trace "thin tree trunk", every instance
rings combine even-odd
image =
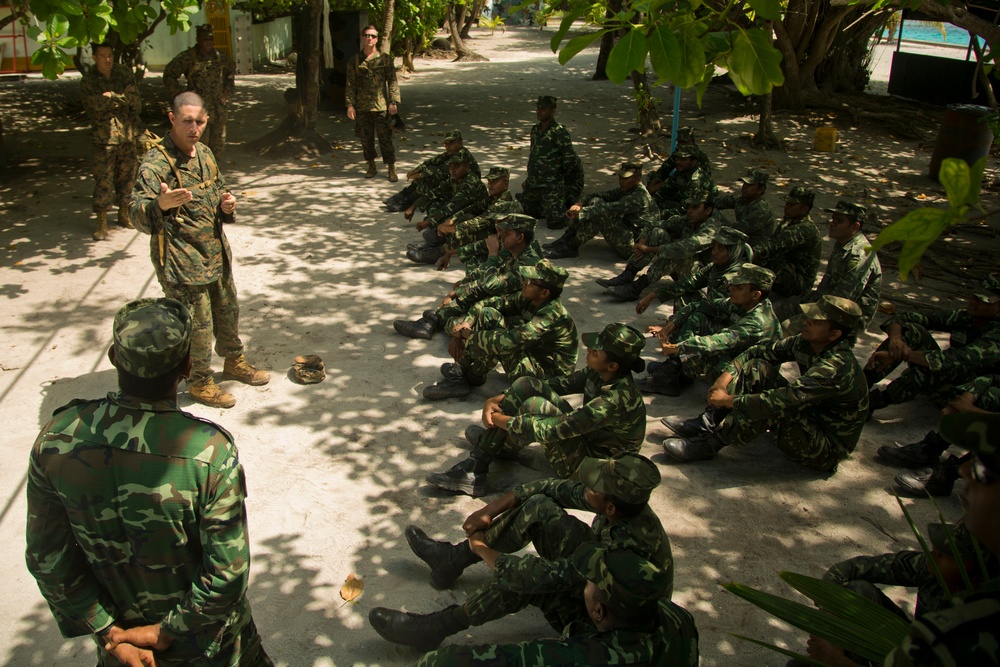
[[[452,42],[457,54],[456,61],[488,61],[488,58],[470,50],[465,45],[461,37],[456,16],[456,10],[455,3],[450,3],[447,12],[446,23],[448,27]]]
[[[769,94],[761,96],[757,96],[757,102],[759,117],[758,129],[751,141],[755,144],[770,149],[783,149],[782,143],[775,133],[773,128],[772,115],[772,95]]]
[[[648,71],[644,69],[643,71],[635,70],[631,71],[631,78],[633,85],[637,108],[637,120],[640,134],[646,136],[652,135],[660,131],[661,125],[656,105],[656,100],[651,94],[648,79]]]
[[[465,15],[462,29],[460,33],[463,39],[466,39],[470,37],[470,30],[476,23],[478,19],[482,14],[483,8],[485,5],[485,0],[475,0],[470,11]]]
[[[394,17],[394,10],[395,0],[386,0],[385,4],[382,31],[382,37],[380,42],[379,51],[384,54],[390,54],[392,46],[392,36]]]

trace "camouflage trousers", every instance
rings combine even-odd
[[[460,364],[471,374],[482,377],[489,373],[499,362],[511,381],[524,376],[543,378],[547,376],[544,350],[520,351],[510,350],[504,342],[499,340],[497,334],[506,330],[507,325],[502,314],[494,308],[483,308],[477,316],[473,326],[474,332],[467,341]]]
[[[711,382],[721,373],[721,367],[731,360],[732,355],[724,352],[717,354],[704,354],[692,359],[683,360],[682,371],[688,377],[694,379],[704,376]],[[699,311],[691,314],[675,332],[671,339],[677,344],[698,336],[712,335],[722,329],[722,325]]]
[[[225,152],[226,140],[227,108],[221,101],[211,102],[206,98],[206,109],[209,119],[204,133],[200,141],[208,146],[217,158]]]
[[[230,647],[225,647],[215,658],[207,658],[200,654],[194,656],[189,653],[185,655],[179,655],[177,649],[173,647],[163,652],[156,652],[156,663],[158,667],[274,667],[274,664],[263,647],[260,635],[251,617]],[[97,645],[98,667],[124,667],[122,663],[104,649],[103,643],[93,634],[92,637]],[[180,647],[186,643],[178,641],[175,646]]]
[[[565,201],[566,197],[564,187],[560,186],[543,186],[526,189],[516,195],[516,198],[520,203],[525,214],[545,221],[547,228],[552,229],[560,229],[566,227],[568,220],[565,215],[568,206]]]
[[[361,144],[365,161],[374,161],[377,156],[375,148],[375,138],[377,137],[383,161],[387,166],[395,164],[395,154],[392,136],[392,131],[389,125],[387,112],[383,111],[364,111],[356,110],[355,132]]]
[[[574,408],[543,380],[528,376],[524,376],[514,381],[500,405],[503,414],[510,416],[519,415],[558,416],[570,413]],[[548,461],[560,478],[570,478],[576,474],[577,469],[585,457],[609,457],[619,453],[591,441],[585,434],[560,441],[541,444]],[[489,428],[479,441],[479,448],[493,457],[514,458],[520,450],[532,444],[532,441],[498,428]]]
[[[648,266],[646,274],[648,281],[648,285],[652,286],[665,276],[669,275],[677,279],[687,276],[694,270],[694,258],[663,258],[657,253],[644,255],[641,259],[630,258],[627,267],[636,273]],[[646,225],[636,238],[644,239],[646,245],[657,247],[669,244],[673,238],[669,232],[661,227]]]
[[[188,381],[189,385],[198,384],[212,378],[212,341],[214,336],[216,353],[223,358],[235,357],[243,353],[244,346],[239,336],[239,307],[236,289],[231,274],[228,270],[220,280],[204,285],[187,285],[160,281],[165,296],[184,303],[190,310],[192,318],[191,353],[193,368]]]
[[[132,141],[121,144],[93,144],[93,152],[92,171],[95,183],[93,198],[93,210],[97,213],[105,212],[114,206],[127,206],[132,192],[138,165],[135,145]]]
[[[571,220],[567,236],[573,246],[579,246],[600,234],[621,258],[628,258],[634,254],[635,230],[625,224],[620,216],[608,213],[598,214],[590,214],[584,209],[576,220]],[[592,197],[585,202],[583,206],[588,206],[603,203],[600,198]]]
[[[530,544],[534,546],[538,556],[547,560],[569,559],[580,545],[598,540],[589,525],[570,515],[546,495],[533,495],[495,521],[485,532],[485,543],[501,553],[515,553]],[[523,592],[534,590],[533,582],[527,573],[523,574],[516,567],[507,571],[503,587],[493,579],[469,595],[464,606],[471,625],[481,625],[532,605],[540,608],[547,620],[558,633],[571,621],[588,619],[582,594],[585,583],[582,579],[577,587],[556,593],[548,592],[543,594]]]
[[[727,445],[745,445],[770,429],[779,449],[789,458],[806,467],[827,471],[835,470],[839,461],[847,457],[849,452],[829,438],[817,423],[810,420],[808,410],[779,415],[769,420],[753,419],[735,407],[726,417],[716,432],[720,441]],[[754,394],[788,385],[788,381],[780,374],[780,367],[764,361],[755,359],[745,365],[729,388],[730,395],[741,395]]]

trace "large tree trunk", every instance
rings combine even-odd
[[[460,35],[459,25],[456,16],[456,8],[455,3],[450,3],[447,11],[446,24],[450,33],[452,42],[457,54],[456,61],[489,61],[487,58],[473,51],[466,47]]]
[[[648,71],[644,69],[643,71],[633,70],[630,75],[632,80],[637,109],[637,121],[640,134],[644,136],[649,136],[659,132],[661,127],[655,99],[651,94],[648,78]]]
[[[385,54],[390,54],[392,46],[392,36],[395,4],[395,0],[386,0],[384,10],[382,33],[382,37],[380,42],[379,51]]]

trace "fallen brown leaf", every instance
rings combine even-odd
[[[364,588],[364,580],[357,578],[352,572],[347,578],[344,585],[341,587],[340,594],[342,598],[346,602],[352,602],[359,598],[363,592]]]

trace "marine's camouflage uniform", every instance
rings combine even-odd
[[[598,234],[602,235],[607,243],[624,259],[632,255],[637,234],[644,228],[656,225],[658,218],[658,210],[651,195],[641,183],[627,192],[618,187],[600,192],[588,194],[581,201],[581,209],[576,219],[570,221],[567,239],[573,247],[578,247]]]
[[[569,202],[576,201],[584,190],[584,173],[582,163],[574,150],[569,132],[564,126],[553,120],[548,128],[543,130],[539,122],[532,127],[530,137],[530,149],[524,190],[516,196],[527,214],[546,221],[547,226],[552,229],[564,227],[567,221],[565,214]]]
[[[375,149],[375,136],[377,135],[383,162],[387,165],[395,164],[395,155],[391,129],[388,120],[388,104],[399,104],[401,100],[393,59],[390,55],[379,53],[378,49],[365,59],[363,52],[356,53],[347,64],[345,100],[347,106],[353,106],[355,111],[355,130],[361,144],[365,161],[374,161],[377,156]]]
[[[972,394],[975,400],[975,406],[991,412],[1000,412],[1000,375],[978,376],[972,381],[957,387],[957,393],[961,394],[967,392]]]
[[[683,215],[686,208],[686,203],[693,193],[705,191],[715,193],[716,185],[711,175],[697,166],[692,172],[684,173],[674,171],[665,179],[663,184],[652,196],[660,211],[660,216],[665,220],[677,215]]]
[[[127,207],[137,169],[136,141],[141,133],[141,101],[132,70],[120,64],[113,64],[109,79],[105,79],[95,66],[90,68],[81,79],[80,93],[85,112],[92,127],[92,171],[95,182],[93,198],[93,210],[98,213],[105,212],[114,205]]]
[[[138,230],[151,235],[150,256],[164,295],[188,305],[193,321],[191,344],[192,371],[188,381],[189,385],[201,384],[211,378],[212,339],[214,333],[216,353],[225,358],[233,358],[243,353],[243,344],[239,337],[239,305],[232,273],[232,255],[222,224],[233,221],[235,214],[225,215],[221,209],[221,199],[227,188],[211,151],[199,142],[195,146],[196,154],[192,158],[178,151],[168,133],[161,144],[167,155],[158,148],[151,149],[142,159],[130,204],[131,219]],[[191,191],[193,200],[167,212],[161,211],[157,202],[160,192],[160,182],[172,189],[183,187]],[[175,161],[182,183],[178,183],[166,155]]]
[[[201,56],[196,45],[178,54],[164,69],[163,78],[171,104],[176,96],[186,90],[179,85],[179,80],[182,75],[186,82],[186,89],[196,93],[203,99],[209,120],[201,140],[219,158],[225,150],[226,140],[227,106],[223,99],[231,96],[235,89],[235,65],[227,55],[215,49],[207,56]]]
[[[717,266],[711,262],[699,267],[695,271],[668,284],[660,284],[654,292],[660,304],[674,298],[674,310],[702,300],[727,299],[729,282],[726,276],[738,270],[743,263],[754,261],[753,251],[744,243],[727,246],[730,253],[728,262],[723,266]]]
[[[915,617],[919,618],[927,613],[951,607],[950,594],[942,589],[935,576],[930,570],[924,552],[907,550],[878,556],[859,556],[835,564],[828,570],[823,579],[843,586],[908,620],[907,614],[875,585],[917,587]]]
[[[745,233],[748,237],[748,243],[754,249],[771,239],[776,229],[776,221],[773,214],[764,197],[760,196],[750,202],[740,195],[727,194],[714,197],[714,205],[716,210],[722,210],[734,209],[735,223],[727,225]]]
[[[655,181],[666,181],[669,176],[676,170],[677,157],[675,152],[664,161],[658,169],[651,171],[647,177],[647,186]],[[697,166],[701,171],[710,176],[712,175],[712,169],[710,161],[706,153],[699,146],[695,145],[693,147],[696,153]]]
[[[30,454],[27,487],[27,564],[65,637],[99,633],[114,623],[124,628],[157,623],[174,641],[170,648],[156,652],[157,665],[203,667],[271,666],[261,644],[246,595],[250,563],[246,521],[244,476],[231,435],[217,425],[181,411],[173,400],[149,401],[114,392],[104,400],[75,401],[60,409],[42,430]],[[119,665],[98,642],[101,665]]]
[[[649,268],[646,273],[650,285],[656,284],[663,276],[670,275],[682,280],[696,269],[696,262],[708,262],[711,247],[720,229],[727,222],[714,210],[713,214],[696,226],[692,226],[684,215],[675,216],[662,225],[648,228],[641,236],[646,239],[646,245],[656,249],[655,253],[646,255],[642,260],[629,259],[629,265],[637,270],[648,264]]]
[[[501,411],[510,417],[506,431],[498,428],[489,428],[479,441],[479,448],[492,456],[500,455],[511,456],[534,442],[541,444],[548,460],[558,475],[565,478],[574,475],[581,461],[587,457],[606,458],[625,452],[638,452],[645,436],[646,418],[645,403],[630,372],[605,384],[593,369],[583,368],[563,376],[544,381],[529,377],[520,378],[513,383],[500,404]],[[580,408],[574,408],[561,396],[583,393],[583,403]]]
[[[491,234],[496,233],[495,224],[498,219],[512,213],[522,213],[522,207],[515,199],[508,189],[499,195],[490,198],[485,212],[474,216],[463,212],[455,215],[453,219],[455,223],[455,233],[446,236],[444,244],[446,248],[457,250],[484,239]],[[462,251],[458,251],[458,256],[468,267],[477,257],[481,262],[487,258],[485,254],[480,257],[471,253],[463,255]]]
[[[485,212],[489,203],[489,194],[480,177],[473,173],[470,169],[463,180],[457,181],[449,177],[448,182],[441,192],[441,198],[429,202],[426,211],[427,216],[435,225],[458,214],[465,214],[471,216],[476,216]]]
[[[449,199],[453,193],[449,168],[449,164],[453,156],[444,151],[440,154],[426,160],[418,167],[422,175],[402,191],[415,198],[415,209],[426,210],[436,202]],[[473,174],[476,179],[481,179],[481,169],[471,152],[464,148],[458,149],[466,152],[467,161],[469,165],[469,174]]]
[[[790,458],[805,466],[832,472],[854,449],[860,437],[868,412],[868,389],[861,366],[855,358],[849,341],[841,338],[818,353],[814,353],[811,346],[798,335],[773,342],[754,345],[723,368],[735,377],[728,391],[734,398],[734,407],[715,433],[723,444],[747,444],[769,429],[779,449]],[[797,362],[801,376],[791,383],[780,375],[780,365],[786,362]]]
[[[754,246],[755,262],[773,271],[776,276],[773,291],[785,296],[801,297],[811,290],[817,277],[820,263],[822,239],[819,230],[807,214],[805,217],[793,220],[783,219],[773,236],[758,246]]]

